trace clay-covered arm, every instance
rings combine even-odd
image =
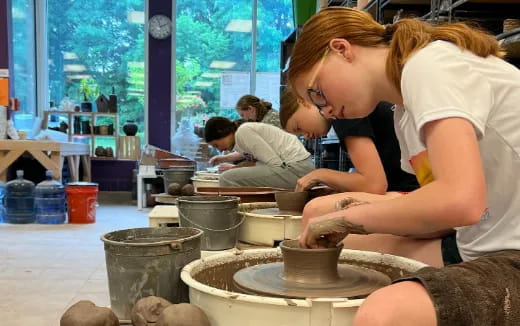
[[[430,122],[423,127],[429,157],[434,177],[434,181],[406,195],[390,200],[364,205],[360,205],[312,219],[302,234],[301,244],[311,247],[323,246],[316,241],[323,238],[333,242],[338,238],[353,233],[363,234],[372,233],[383,233],[399,235],[419,235],[477,223],[486,209],[486,185],[476,135],[471,123],[462,118],[449,118]]]
[[[344,139],[350,158],[357,172],[342,172],[329,169],[317,169],[298,179],[295,191],[300,191],[307,190],[318,184],[323,183],[330,187],[343,192],[366,192],[376,194],[384,195],[388,187],[384,168],[372,138],[368,137],[349,136]]]
[[[375,145],[370,137],[349,136],[344,139],[345,144],[348,149],[349,155],[356,171],[352,173],[346,172],[342,172],[329,169],[317,169],[304,176],[297,181],[297,185],[295,191],[300,191],[307,190],[320,183],[326,184],[330,187],[342,192],[364,192],[376,194],[385,194],[388,186],[385,172]]]

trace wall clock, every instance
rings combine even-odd
[[[159,14],[153,16],[149,18],[148,25],[149,34],[154,38],[162,40],[167,38],[171,36],[172,30],[172,23],[170,18],[164,15]]]

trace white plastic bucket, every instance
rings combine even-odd
[[[217,179],[209,179],[194,177],[191,178],[192,182],[196,192],[198,187],[218,187],[219,185],[219,180]]]
[[[291,299],[251,295],[235,292],[232,279],[234,272],[242,268],[262,263],[281,261],[282,257],[279,247],[272,249],[256,249],[217,254],[206,258],[197,260],[185,266],[181,272],[181,278],[189,287],[190,303],[194,304],[201,308],[208,317],[212,326],[263,326],[270,325],[287,326],[291,325],[310,326],[324,326],[351,325],[354,315],[364,299],[328,298]],[[380,271],[388,275],[391,271],[393,279],[427,266],[420,262],[402,257],[379,253],[344,249],[340,256],[340,262],[350,263],[353,261],[368,265],[381,265]],[[199,281],[202,277],[210,281]]]

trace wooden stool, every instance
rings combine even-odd
[[[149,214],[149,227],[173,226],[178,226],[179,220],[178,210],[177,206],[173,205],[158,205],[153,208]]]

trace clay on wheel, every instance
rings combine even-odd
[[[163,298],[154,296],[150,296],[141,299],[135,304],[132,310],[131,315],[131,319],[134,326],[142,326],[155,325],[159,317],[165,308],[172,305],[169,301]]]
[[[204,312],[198,307],[194,305],[185,303],[175,304],[167,307],[159,317],[156,326],[211,326],[210,322]]]
[[[116,315],[109,308],[96,306],[93,302],[86,300],[82,300],[71,306],[62,316],[60,320],[60,326],[120,326],[119,321]]]

